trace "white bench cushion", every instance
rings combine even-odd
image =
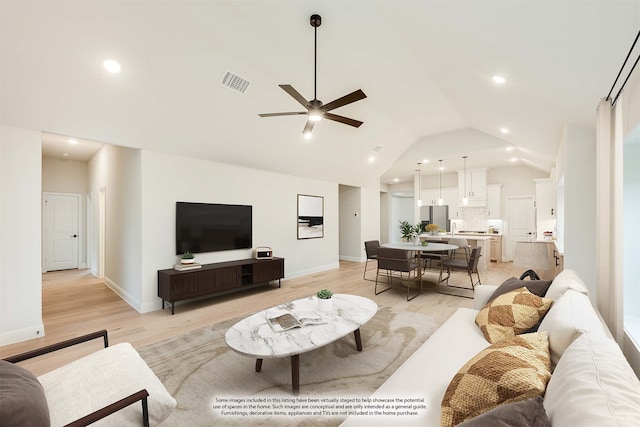
[[[170,394],[133,347],[126,342],[103,349],[43,375],[38,378],[44,389],[49,407],[52,426],[65,425],[88,414],[119,400],[142,389],[146,389],[149,393],[148,403],[150,423],[154,427],[167,417],[176,405],[176,401]],[[142,425],[142,404],[138,402],[101,420],[91,426],[109,426]]]
[[[544,406],[553,426],[600,426],[637,427],[640,423],[640,382],[626,360],[617,344],[609,338],[585,332],[569,346],[560,359],[548,384],[544,400]]]

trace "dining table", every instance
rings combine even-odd
[[[401,249],[410,252],[415,252],[416,256],[422,253],[434,253],[445,254],[460,248],[456,245],[444,243],[429,242],[425,245],[420,242],[395,242],[383,244],[380,246],[396,249]],[[422,266],[422,262],[418,262],[418,275],[420,288],[422,291],[423,277],[424,272]],[[441,279],[442,269],[441,266],[439,278],[437,282],[425,281],[437,287]]]

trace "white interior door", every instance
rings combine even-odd
[[[73,194],[64,194],[44,193],[44,218],[45,252],[45,271],[50,271],[79,268],[79,206],[80,196]]]
[[[508,226],[506,244],[506,256],[507,260],[512,261],[513,259],[516,241],[536,241],[536,235],[535,212],[534,196],[524,196],[522,197],[506,197],[507,205],[506,218]]]

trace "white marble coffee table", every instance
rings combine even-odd
[[[333,342],[353,332],[355,337],[357,351],[362,351],[362,345],[360,333],[360,327],[373,317],[378,308],[376,303],[366,297],[344,294],[334,294],[332,311],[323,313],[317,310],[317,300],[315,295],[270,308],[254,314],[240,321],[231,327],[225,334],[226,343],[234,350],[240,354],[256,358],[255,371],[261,372],[263,359],[272,358],[291,357],[292,389],[294,395],[299,394],[299,385],[300,381],[299,366],[300,354],[316,349]],[[282,332],[274,332],[266,320],[287,311],[294,312],[317,311],[327,323],[316,325],[311,325]]]

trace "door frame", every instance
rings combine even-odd
[[[531,205],[533,222],[531,230],[534,234],[532,238],[534,242],[536,239],[535,233],[536,231],[536,222],[535,199],[535,195],[524,195],[522,196],[509,196],[505,197],[505,216],[503,246],[503,256],[502,261],[505,262],[512,261],[508,256],[508,248],[512,238],[511,229],[510,224],[511,222],[509,217],[510,209],[509,205],[511,201],[516,200],[531,200]]]
[[[72,196],[78,199],[78,208],[78,241],[77,262],[78,268],[83,268],[82,255],[85,250],[85,235],[83,225],[85,222],[82,206],[83,199],[81,194],[77,193],[51,192],[43,192],[42,195],[41,207],[42,215],[42,232],[41,255],[41,267],[42,273],[48,272],[46,262],[46,254],[47,232],[46,223],[47,225],[47,217],[46,200],[48,196]]]

